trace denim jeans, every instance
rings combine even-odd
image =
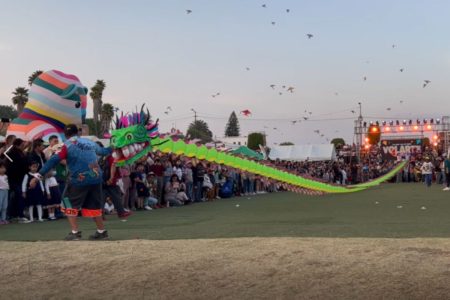
[[[0,221],[6,221],[7,210],[8,204],[8,190],[0,190]]]
[[[244,194],[248,194],[250,191],[250,183],[249,179],[244,179],[243,182],[243,192]]]
[[[428,187],[430,187],[432,182],[432,174],[424,174],[424,176],[425,182]]]
[[[198,181],[196,182],[195,191],[195,201],[199,202],[202,201],[203,197],[203,181]]]
[[[189,199],[189,200],[193,201],[194,200],[193,189],[193,182],[187,182],[185,183],[186,187],[186,193]]]
[[[159,201],[155,198],[150,196],[144,199],[144,206],[152,206],[157,204],[158,202]]]

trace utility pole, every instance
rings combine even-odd
[[[197,112],[193,109],[190,110],[193,112],[194,112],[194,120],[196,124],[197,118]]]

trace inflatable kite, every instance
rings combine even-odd
[[[51,135],[58,135],[62,139],[64,126],[68,124],[73,124],[80,125],[84,123],[86,114],[87,96],[88,89],[82,85],[79,79],[74,75],[66,74],[56,70],[52,70],[43,73],[35,79],[30,88],[29,95],[29,99],[23,111],[9,126],[7,131],[7,135],[13,135],[24,140],[29,141],[39,138],[47,139]]]
[[[360,191],[379,184],[391,178],[404,167],[405,162],[401,163],[388,173],[378,179],[365,183],[348,187],[329,184],[306,178],[263,164],[218,151],[214,148],[208,148],[204,145],[198,146],[194,144],[189,144],[181,140],[174,141],[170,138],[159,138],[157,123],[149,123],[149,113],[145,114],[142,106],[141,111],[142,112],[116,118],[116,130],[113,130],[110,137],[111,145],[114,149],[113,156],[117,165],[122,166],[127,164],[131,164],[143,157],[151,150],[159,150],[164,153],[172,153],[198,159],[221,164],[234,168],[239,169],[265,177],[283,183],[288,190],[309,194],[336,193],[348,193]]]

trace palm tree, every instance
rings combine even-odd
[[[12,97],[12,100],[13,104],[17,106],[17,111],[19,115],[23,110],[25,106],[28,101],[28,89],[27,89],[24,87],[17,87],[13,93],[14,97]]]
[[[102,106],[101,117],[101,132],[103,133],[108,132],[111,126],[111,123],[114,116],[114,106],[108,103],[104,103]]]
[[[37,70],[33,72],[28,78],[28,85],[31,86],[34,81],[37,77],[43,73],[43,71],[41,70]]]
[[[99,122],[99,118],[101,113],[102,101],[103,92],[106,87],[106,83],[102,80],[97,80],[95,84],[91,89],[90,96],[92,98],[93,102],[93,108],[94,122],[97,124]]]

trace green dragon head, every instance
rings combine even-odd
[[[143,111],[143,105],[140,113],[134,113],[126,116],[116,117],[116,129],[111,132],[110,139],[110,145],[114,150],[112,154],[117,166],[132,164],[146,155],[152,148],[151,140],[158,137],[158,125],[157,127],[158,120],[155,124],[150,122],[150,116],[147,109],[147,115]]]

